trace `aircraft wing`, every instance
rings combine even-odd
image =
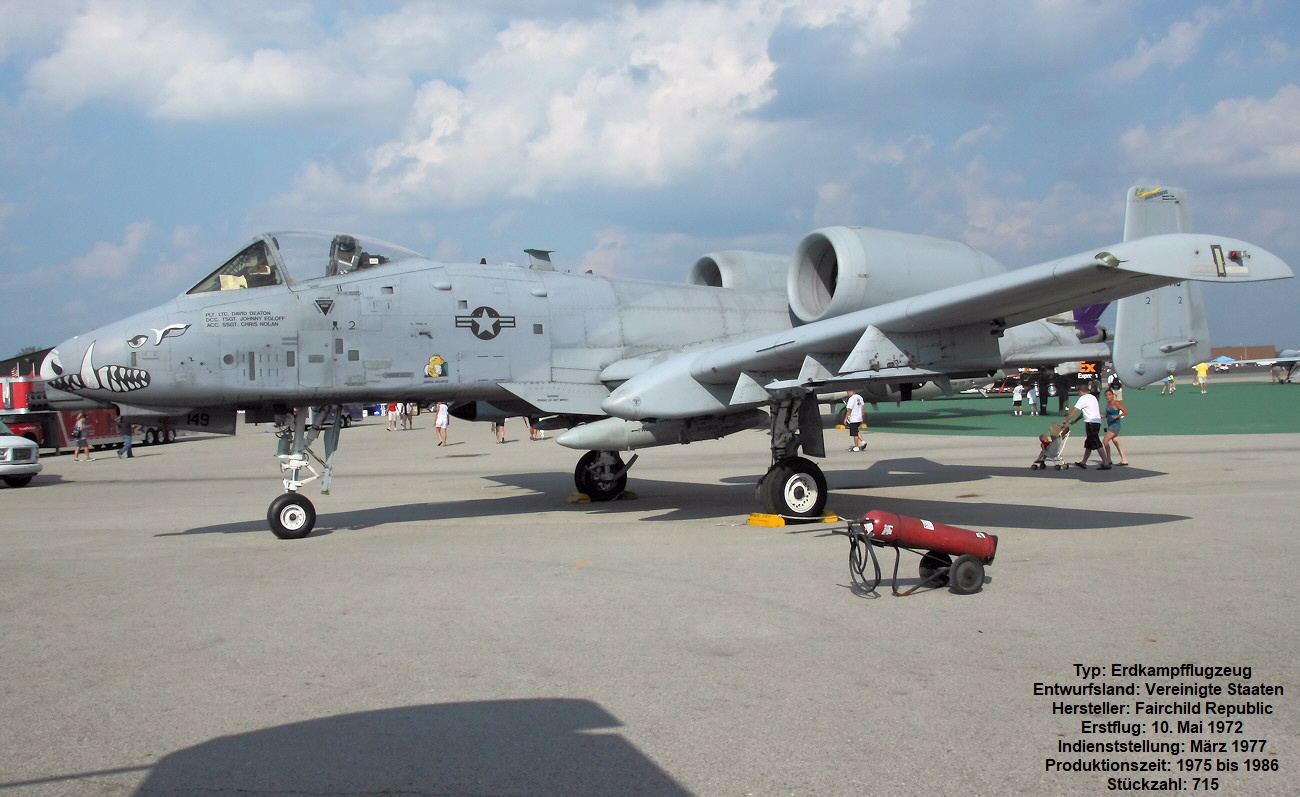
[[[1172,234],[1146,237],[1117,244],[1102,252],[1083,253],[737,342],[689,350],[643,370],[623,383],[601,404],[605,412],[624,419],[683,418],[722,414],[768,402],[784,391],[791,395],[824,385],[941,380],[954,376],[981,374],[1001,368],[1009,358],[1002,339],[1023,324],[1084,305],[1108,302],[1185,280],[1240,282],[1291,277],[1291,271],[1279,257],[1239,240],[1204,235]],[[1062,340],[1038,339],[1038,360],[1057,352],[1057,362],[1075,359],[1073,350],[1104,351],[1093,345],[1065,347]]]

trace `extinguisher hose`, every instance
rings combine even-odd
[[[865,594],[874,593],[882,578],[880,566],[873,546],[866,535],[850,527],[847,535],[850,539],[849,566],[853,591]],[[874,570],[874,578],[868,578],[865,574],[868,557]]]

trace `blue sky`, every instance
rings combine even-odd
[[[1300,266],[1300,20],[1286,0],[1228,2],[840,0],[696,2],[302,2],[146,0],[0,0],[0,357],[60,340],[168,299],[191,286],[259,230],[338,229],[385,238],[440,259],[523,261],[525,247],[554,249],[558,268],[679,281],[703,252],[739,247],[788,254],[807,231],[830,224],[860,224],[963,240],[1013,268],[1110,244],[1121,238],[1123,192],[1134,183],[1186,188],[1196,229],[1244,238]],[[1207,296],[1214,345],[1265,344],[1300,348],[1300,280],[1214,289]]]

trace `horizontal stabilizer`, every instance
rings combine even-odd
[[[1046,346],[1015,351],[1004,358],[1005,366],[1014,368],[1034,367],[1046,364],[1057,364],[1073,361],[1102,361],[1111,359],[1109,345],[1097,343],[1081,343],[1073,346]]]

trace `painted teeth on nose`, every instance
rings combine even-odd
[[[65,374],[49,381],[49,385],[55,389],[69,392],[84,389],[86,385],[84,381],[79,374]]]
[[[149,372],[143,370],[113,365],[102,367],[95,372],[102,386],[113,392],[128,392],[146,387],[150,384]]]

